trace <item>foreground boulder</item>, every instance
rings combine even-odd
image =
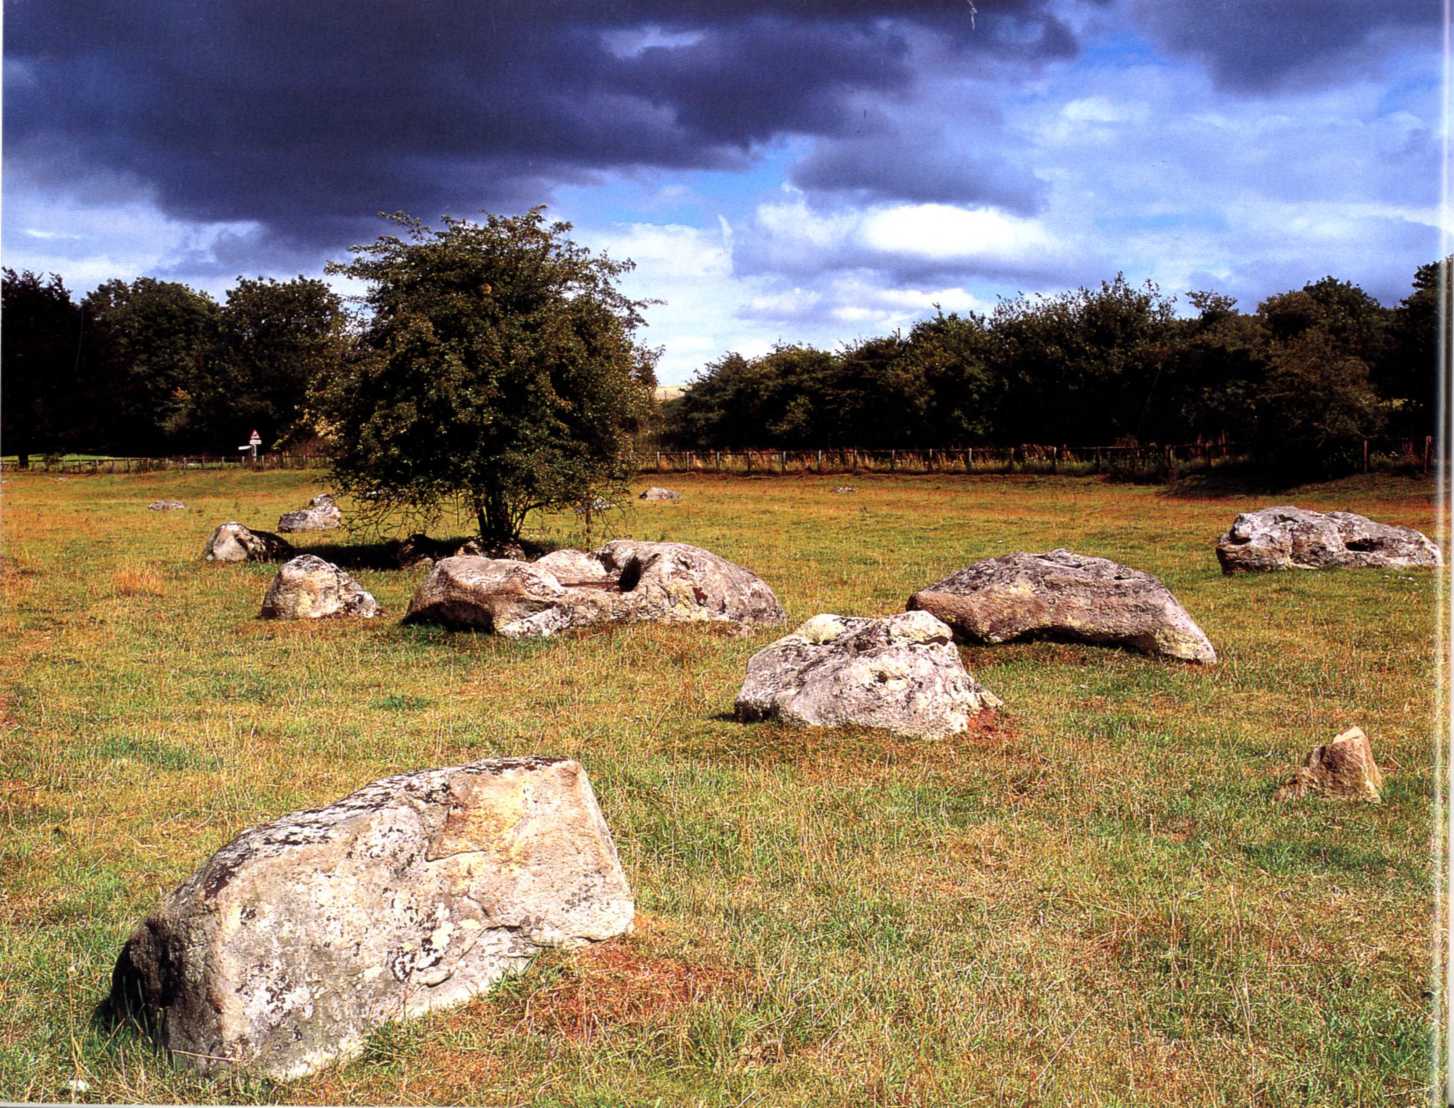
[[[339,528],[342,522],[341,511],[329,494],[321,494],[312,498],[306,508],[285,513],[279,518],[278,530],[283,533],[332,530]]]
[[[313,554],[303,554],[283,564],[266,593],[260,613],[260,618],[279,619],[314,619],[341,616],[356,616],[369,618],[379,615],[382,610],[373,597],[351,576],[335,565]]]
[[[952,639],[951,628],[925,611],[911,611],[881,620],[820,614],[752,656],[735,704],[736,716],[743,720],[777,719],[802,726],[855,725],[882,728],[905,735],[938,738],[965,731],[972,716],[983,709],[1000,707],[1003,701],[980,685],[966,670]]]
[[[148,510],[153,511],[165,511],[186,510],[187,507],[184,502],[171,499],[162,499],[153,502],[148,505]]]
[[[415,591],[404,620],[484,630],[514,638],[552,635],[567,629],[616,622],[720,622],[742,627],[781,622],[786,616],[771,589],[753,573],[709,552],[686,544],[616,540],[593,552],[557,551],[535,562],[465,556],[441,559]]]
[[[1216,653],[1205,635],[1157,578],[1106,559],[1058,549],[1042,554],[1016,553],[977,562],[910,597],[907,608],[927,611],[948,623],[959,637],[972,642],[997,643],[1033,638],[1122,646],[1149,654],[1200,663],[1215,663]]]
[[[288,542],[277,535],[264,531],[254,531],[237,522],[227,522],[218,526],[211,535],[204,549],[205,561],[232,562],[257,561],[262,562],[279,560],[292,554],[294,549]]]
[[[1289,569],[1320,569],[1336,567],[1385,567],[1440,566],[1440,550],[1427,536],[1414,529],[1377,523],[1362,516],[1346,512],[1322,513],[1283,505],[1238,515],[1230,529],[1218,541],[1216,552],[1224,573]]]
[[[681,493],[661,487],[652,486],[648,488],[639,495],[639,499],[648,501],[663,502],[673,502],[681,499]]]
[[[382,779],[325,808],[294,813],[247,831],[216,853],[131,934],[114,968],[111,1010],[137,1016],[178,1060],[204,1073],[237,1066],[277,1079],[293,1079],[360,1053],[370,1032],[385,1022],[463,1003],[523,966],[542,948],[576,946],[628,932],[635,908],[616,850],[582,767],[569,759],[492,759]]]
[[[1368,738],[1360,728],[1354,727],[1340,734],[1329,743],[1317,747],[1308,754],[1303,766],[1275,793],[1278,801],[1297,799],[1316,794],[1364,799],[1377,803],[1381,801],[1381,791],[1384,781],[1383,775],[1374,758]]]

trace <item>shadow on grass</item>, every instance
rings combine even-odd
[[[1238,498],[1253,495],[1273,495],[1285,493],[1307,482],[1310,478],[1306,475],[1277,475],[1248,466],[1218,466],[1212,470],[1188,474],[1167,483],[1158,495],[1178,499],[1204,499],[1208,500]]]

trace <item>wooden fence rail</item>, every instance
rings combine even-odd
[[[1208,468],[1246,457],[1245,446],[1228,443],[1187,443],[1139,446],[1081,446],[1030,444],[955,448],[866,450],[854,448],[649,451],[638,454],[639,473],[707,473],[744,475],[894,473],[916,474],[955,473],[1175,474],[1189,468]],[[65,474],[139,473],[175,469],[312,469],[326,466],[324,457],[314,454],[266,453],[254,460],[249,457],[200,455],[69,460],[38,455],[31,458],[32,469]],[[1366,473],[1382,457],[1429,472],[1433,456],[1433,439],[1364,440],[1361,465]]]

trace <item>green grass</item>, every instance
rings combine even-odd
[[[1043,643],[964,649],[966,663],[1008,706],[990,726],[943,743],[734,723],[728,715],[748,657],[776,633],[735,638],[688,627],[631,627],[536,644],[397,625],[422,570],[358,572],[389,614],[377,621],[286,624],[255,619],[272,567],[202,565],[198,556],[212,525],[233,517],[266,528],[321,488],[317,472],[169,473],[71,478],[4,474],[0,706],[0,1099],[62,1099],[78,1077],[96,1100],[346,1103],[764,1103],[1409,1104],[1432,1096],[1434,696],[1432,573],[1355,571],[1222,578],[1211,548],[1236,512],[1275,502],[1266,497],[1177,498],[1163,489],[1060,477],[855,477],[856,495],[833,496],[843,477],[669,478],[685,499],[609,515],[611,533],[691,541],[751,567],[776,588],[794,623],[822,611],[876,615],[900,610],[910,592],[982,556],[1065,545],[1160,575],[1215,642],[1221,664],[1202,670],[1104,649]],[[359,1060],[292,1084],[189,1076],[136,1037],[91,1022],[127,932],[211,852],[245,827],[404,770],[527,752],[575,756],[587,767],[639,901],[635,935],[574,954],[553,954],[469,1007],[378,1031]],[[1389,773],[1385,804],[1273,803],[1272,790],[1310,747],[1357,723]],[[1413,478],[1371,477],[1295,490],[1274,501],[1350,510],[1432,531],[1431,489]],[[574,516],[532,521],[548,542],[581,542]],[[147,512],[160,496],[185,500],[188,513]]]

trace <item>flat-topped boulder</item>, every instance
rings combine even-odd
[[[341,512],[330,494],[321,494],[312,498],[305,508],[285,513],[278,520],[278,530],[282,533],[333,530],[339,528],[342,523]]]
[[[1290,506],[1278,506],[1238,515],[1230,528],[1217,542],[1216,553],[1224,573],[1294,569],[1320,569],[1340,567],[1392,567],[1439,566],[1442,561],[1438,547],[1422,532],[1409,528],[1379,523],[1350,512],[1317,512]]]
[[[686,544],[616,540],[593,552],[559,550],[533,562],[467,556],[441,559],[418,586],[405,616],[405,622],[425,622],[488,631],[514,638],[552,635],[567,629],[616,622],[720,622],[743,627],[781,622],[786,616],[771,589],[753,573],[710,552]]]
[[[681,499],[681,494],[675,491],[661,487],[654,486],[648,488],[639,495],[638,499],[653,502],[674,502]]]
[[[1043,639],[1120,646],[1150,654],[1199,663],[1215,663],[1216,653],[1205,635],[1158,578],[1109,560],[1058,549],[1042,554],[1016,553],[979,561],[912,595],[907,608],[926,611],[951,625],[957,637],[969,642],[994,644],[1023,639]]]
[[[620,935],[631,928],[635,906],[618,855],[583,768],[566,759],[504,758],[389,777],[369,785],[328,807],[293,813],[244,832],[210,858],[131,934],[114,969],[110,1004],[114,1012],[135,1014],[177,1061],[204,1073],[238,1067],[279,1080],[293,1079],[361,1053],[371,1032],[384,1023],[464,1003],[526,965],[541,948],[578,946]]]
[[[347,616],[370,618],[381,614],[382,610],[373,597],[351,576],[335,565],[315,555],[305,553],[283,564],[268,589],[259,616],[266,619],[314,619]]]
[[[976,712],[1001,706],[1002,701],[977,682],[963,665],[949,626],[925,611],[912,611],[880,620],[821,613],[752,656],[735,703],[736,717],[745,721],[772,719],[803,726],[866,726],[925,738],[939,738],[965,731]]]
[[[260,530],[254,531],[235,521],[222,523],[213,532],[204,548],[204,560],[230,563],[251,561],[264,562],[280,560],[293,554],[294,548],[278,535]]]

